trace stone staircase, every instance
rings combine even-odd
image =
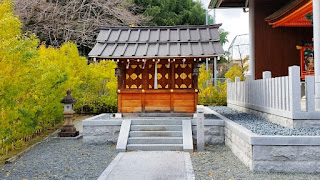
[[[191,126],[191,120],[176,119],[160,118],[157,119],[153,118],[154,119],[140,118],[142,119],[123,120],[122,126],[128,126],[126,127],[121,127],[120,133],[117,146],[118,151],[132,150],[145,151],[186,151],[190,152],[193,151],[192,133]],[[127,125],[130,124],[130,127]]]

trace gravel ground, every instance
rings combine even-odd
[[[292,128],[294,129],[284,127],[270,122],[265,119],[264,118],[234,110],[228,107],[222,106],[219,106],[215,107],[210,107],[210,108],[224,116],[237,123],[245,127],[250,130],[254,133],[261,135],[270,135],[291,136],[320,136],[320,128]]]
[[[50,137],[39,144],[28,152],[20,159],[15,162],[16,163],[6,165],[0,168],[0,180],[20,180],[25,178],[29,180],[38,179],[51,179],[55,180],[61,179],[65,180],[70,179],[74,180],[91,179],[97,179],[104,170],[117,154],[115,146],[107,145],[88,145],[82,143],[82,139],[74,140],[64,140]]]
[[[194,170],[197,180],[228,180],[232,179],[251,180],[320,180],[320,174],[296,174],[274,173],[254,173],[242,163],[238,159],[225,145],[216,145],[214,146],[207,146],[204,152],[197,152],[191,153],[191,157]]]

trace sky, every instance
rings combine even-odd
[[[224,47],[225,50],[228,50],[230,44],[235,37],[236,35],[247,34],[249,33],[249,13],[244,13],[242,8],[238,8],[240,9],[216,9],[216,23],[222,23],[221,29],[222,28],[229,33],[228,40],[230,41]],[[207,8],[209,4],[210,0],[200,0],[204,8],[208,9]],[[214,10],[209,10],[209,14],[213,16],[214,12]]]

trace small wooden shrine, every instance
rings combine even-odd
[[[102,27],[98,36],[96,45],[88,55],[97,60],[112,60],[117,62],[116,75],[118,78],[118,113],[165,112],[194,113],[198,102],[198,80],[199,68],[198,63],[203,60],[220,56],[224,53],[221,45],[218,31],[219,25],[209,25],[205,26],[188,26],[166,27]]]

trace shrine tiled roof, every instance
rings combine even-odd
[[[102,58],[136,58],[157,58],[180,57],[211,57],[223,55],[224,51],[220,43],[220,38],[218,28],[222,25],[216,25],[192,26],[160,27],[101,27],[100,32],[98,35],[96,44],[89,54],[89,57]]]

